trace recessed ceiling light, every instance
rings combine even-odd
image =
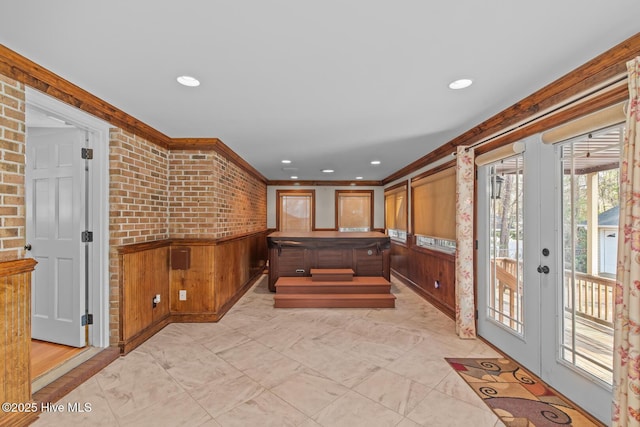
[[[290,164],[291,162],[291,160],[282,160],[281,163],[286,164]]]
[[[289,178],[294,179],[298,179],[298,176],[292,176]]]
[[[377,160],[374,160],[370,162],[373,165],[377,165],[381,164],[381,161]]]
[[[364,178],[362,176],[358,176],[354,179],[358,180],[362,180]]]
[[[335,171],[332,169],[323,169],[322,172],[325,173],[332,173]]]
[[[456,80],[450,83],[449,86],[450,89],[463,89],[468,87],[472,85],[473,81],[470,79],[465,79],[467,78],[463,79]]]
[[[200,85],[200,82],[196,78],[189,76],[184,75],[182,76],[177,77],[177,81],[181,84],[185,86],[192,87],[196,87]]]

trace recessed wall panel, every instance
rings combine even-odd
[[[73,314],[72,306],[73,298],[73,260],[70,258],[56,258],[56,272],[57,274],[55,288],[56,286],[56,308],[55,312],[56,320],[63,321],[71,321]]]
[[[48,257],[36,257],[37,264],[33,273],[34,278],[33,282],[32,297],[33,302],[32,307],[34,317],[45,318],[49,318],[50,314],[51,301],[50,288],[47,286],[49,277],[51,277],[50,265],[50,261]]]
[[[33,207],[32,205],[34,221],[34,237],[37,239],[45,239],[49,237],[49,222],[50,214],[49,209],[51,197],[50,196],[49,180],[45,178],[46,179],[38,179],[33,181]]]
[[[63,178],[57,178],[56,184],[58,196],[57,201],[57,208],[56,219],[57,235],[58,239],[70,240],[73,236],[73,179],[70,177],[65,177]]]

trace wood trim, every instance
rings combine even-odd
[[[259,180],[266,183],[266,178],[218,138],[171,138],[123,111],[30,60],[5,46],[0,43],[0,74],[7,76],[81,110],[86,112],[124,130],[139,136],[163,148],[173,150],[214,150],[221,154]]]
[[[587,102],[579,103],[559,110],[530,122],[517,129],[511,131],[497,137],[489,142],[478,147],[475,151],[476,155],[482,154],[503,146],[523,139],[527,137],[566,123],[578,118],[598,111],[624,101],[628,99],[628,88],[625,86],[617,86],[612,91],[607,91],[592,98]]]
[[[452,161],[445,163],[427,171],[415,176],[410,180],[411,184],[410,194],[408,194],[408,197],[411,197],[411,211],[407,213],[407,217],[411,222],[411,230],[406,230],[411,232],[411,236],[415,239],[416,223],[415,207],[416,207],[415,201],[414,190],[416,186],[416,183],[423,179],[455,167],[457,161],[453,160]],[[409,235],[407,235],[407,239],[409,239]]]
[[[451,319],[455,321],[455,313],[452,313],[451,309],[449,308],[439,300],[435,298],[425,291],[411,280],[399,273],[394,270],[392,270],[394,277],[396,278],[406,285],[410,289],[436,307],[440,311],[444,314]]]
[[[385,188],[384,189],[384,193],[385,195],[398,191],[398,192],[403,190],[400,189],[404,186],[406,192],[406,187],[408,186],[409,182],[410,181],[406,180]]]
[[[418,175],[411,178],[410,182],[412,187],[415,182],[432,175],[434,175],[440,172],[447,170],[456,166],[456,160],[453,160],[433,168]]]
[[[266,177],[263,175],[225,144],[219,138],[172,138],[169,143],[168,149],[173,150],[188,150],[211,151],[215,151],[227,158],[239,167],[244,170],[255,178],[266,184],[268,182]]]
[[[335,190],[334,194],[335,200],[334,205],[335,209],[335,229],[339,231],[339,199],[341,194],[368,194],[370,198],[370,216],[369,220],[370,226],[370,230],[373,231],[374,225],[374,190]]]
[[[272,186],[344,186],[381,186],[383,183],[383,181],[373,181],[375,180],[363,181],[359,180],[347,181],[344,180],[338,181],[310,180],[303,181],[299,180],[271,180],[267,181],[267,185]]]
[[[404,214],[406,219],[406,223],[404,224],[404,231],[407,232],[407,236],[408,238],[409,224],[409,194],[410,180],[406,180],[384,189],[384,199],[383,203],[384,207],[384,220],[385,228],[383,232],[386,232],[387,218],[387,197],[394,195],[397,193],[404,193],[404,201],[405,199],[404,208]],[[395,229],[403,230],[402,228],[397,228]]]
[[[101,351],[91,358],[56,380],[33,394],[33,400],[39,404],[50,402],[56,402],[115,360],[119,358],[120,354],[117,347],[109,347]]]
[[[171,322],[171,315],[168,314],[160,320],[151,324],[146,328],[127,340],[126,341],[121,339],[118,344],[121,354],[125,355],[146,341],[161,330]]]
[[[387,184],[412,173],[454,152],[457,146],[464,145],[470,145],[496,134],[509,127],[530,120],[543,112],[568,103],[573,99],[596,87],[602,86],[616,77],[626,73],[626,61],[640,55],[640,32],[619,44],[513,105],[413,162],[382,180],[383,184]],[[499,142],[501,143],[485,150],[489,151],[501,145],[523,138],[521,137]],[[565,116],[563,120],[567,121],[579,117],[578,111],[573,111],[574,116]],[[596,110],[585,106],[591,112]],[[554,125],[547,124],[547,128]]]
[[[25,273],[33,271],[37,263],[36,259],[30,258],[25,258],[13,260],[0,262],[0,277],[4,277],[19,274]]]
[[[185,238],[187,239],[176,238],[161,241],[164,242],[169,242],[169,245],[174,246],[213,246],[236,240],[240,240],[249,237],[262,234],[267,234],[271,231],[275,231],[275,229],[265,229],[262,230],[233,235],[219,238],[209,239]],[[134,246],[136,245],[127,245],[127,247]]]
[[[311,216],[312,214],[311,223],[311,231],[316,231],[316,215],[315,208],[316,204],[315,189],[301,189],[299,190],[276,190],[276,231],[280,231],[281,201],[281,195],[296,195],[294,194],[303,195],[307,195],[311,196]]]
[[[0,381],[0,401],[14,403],[29,403],[31,399],[31,365],[30,361],[31,345],[31,273],[36,263],[34,259],[26,258],[1,263],[0,290],[0,305],[2,309],[2,319],[0,323],[0,357],[4,361]],[[18,412],[16,413],[0,413],[0,425],[26,425],[26,419],[32,420],[28,414]]]
[[[120,246],[117,249],[118,254],[124,255],[125,254],[130,254],[147,250],[155,249],[171,245],[171,240],[165,239],[167,240],[160,240],[149,242],[145,242],[132,244],[128,245]]]
[[[0,43],[0,73],[82,110],[125,130],[140,136],[164,148],[168,147],[170,141],[169,137],[92,94],[15,52]]]

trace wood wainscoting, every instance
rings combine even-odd
[[[414,245],[415,236],[407,235],[407,244],[392,240],[391,245],[391,270],[399,279],[451,318],[455,320],[455,255]]]
[[[169,263],[168,258],[170,241],[166,240],[125,246],[119,248],[120,282],[120,347],[122,352],[129,352],[124,348],[133,349],[168,324],[169,320]],[[155,295],[160,295],[160,303],[154,303]]]
[[[35,267],[36,261],[29,258],[0,263],[0,305],[3,309],[0,319],[0,352],[3,364],[0,386],[0,402],[19,403],[23,404],[31,402],[31,371],[30,364],[31,328],[31,274]],[[14,413],[1,411],[0,416],[0,425],[27,425],[32,419],[25,415],[24,411],[18,411]]]
[[[264,270],[267,258],[266,231],[219,239],[171,239],[149,243],[129,245],[119,248],[120,278],[120,339],[119,346],[122,353],[126,354],[171,322],[217,322],[260,276]],[[180,299],[180,291],[186,291],[186,299]],[[160,302],[153,303],[155,296],[160,294]]]

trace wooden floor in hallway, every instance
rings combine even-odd
[[[43,341],[32,339],[31,344],[31,377],[32,381],[72,358],[78,354],[85,350],[85,348],[79,348]]]

